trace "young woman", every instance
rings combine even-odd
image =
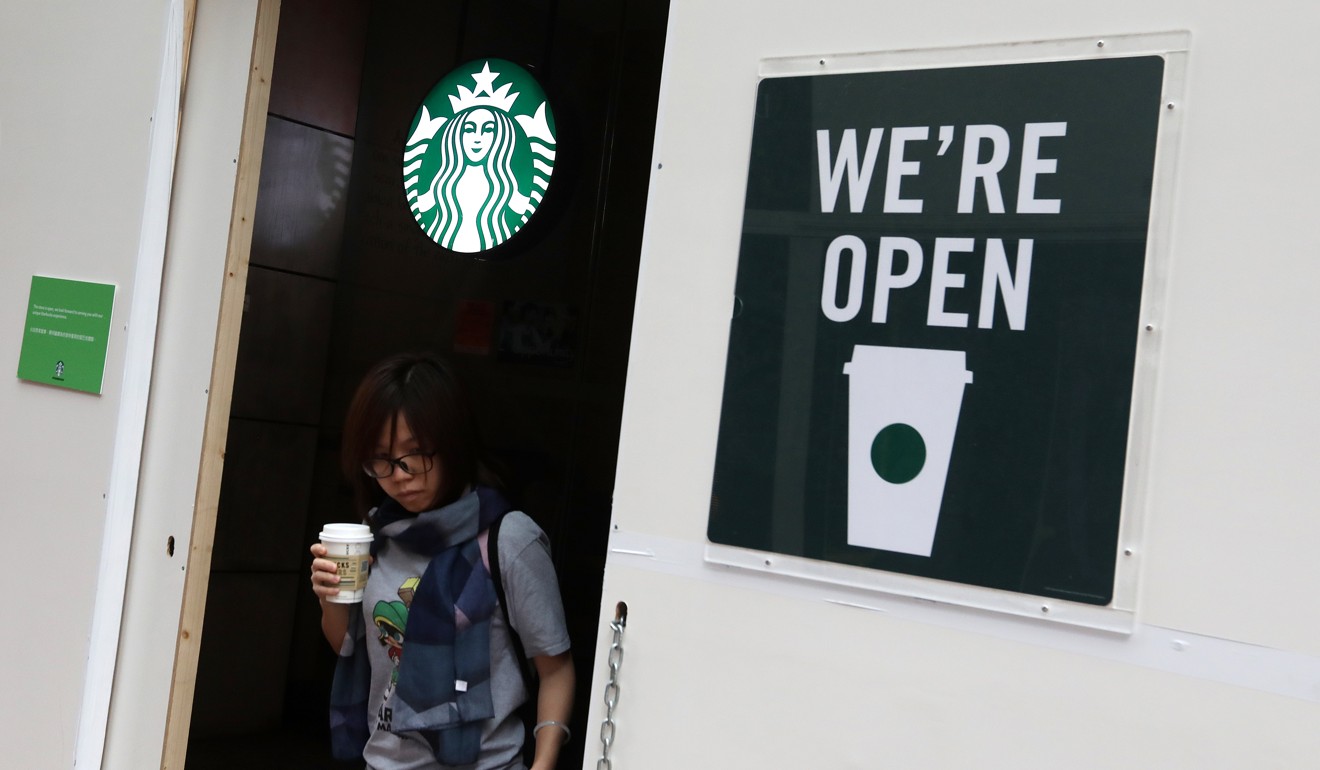
[[[364,758],[369,770],[521,770],[525,728],[516,711],[528,697],[519,660],[489,572],[488,528],[499,519],[498,558],[508,617],[539,677],[533,770],[551,770],[567,737],[575,680],[560,596],[545,534],[526,514],[510,510],[481,458],[479,435],[463,389],[447,364],[432,356],[404,355],[383,360],[365,376],[350,406],[343,432],[342,460],[375,535],[372,572],[362,604],[337,604],[326,600],[338,593],[336,567],[319,543],[312,545],[311,587],[321,601],[323,633],[339,655],[332,695],[332,742],[337,759]]]

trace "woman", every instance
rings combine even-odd
[[[480,456],[479,434],[464,392],[449,366],[433,356],[403,355],[384,360],[365,376],[350,406],[343,431],[342,463],[364,506],[374,505],[366,517],[375,534],[373,569],[362,605],[327,602],[338,592],[336,566],[320,543],[312,545],[312,586],[321,603],[323,633],[339,655],[332,695],[332,742],[337,759],[364,758],[369,770],[423,769],[521,770],[525,727],[516,712],[528,696],[505,617],[510,620],[539,676],[533,770],[551,770],[567,734],[575,681],[561,603],[546,536],[527,515],[509,509]],[[497,544],[506,608],[499,607],[489,571],[488,527],[501,518]]]

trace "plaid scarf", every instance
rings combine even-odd
[[[496,606],[496,595],[476,537],[512,508],[495,489],[480,487],[447,506],[413,516],[389,498],[370,515],[378,533],[371,553],[383,539],[389,539],[408,550],[431,558],[413,596],[405,631],[405,654],[400,661],[397,685],[391,698],[392,732],[418,731],[428,742],[441,765],[471,765],[478,757],[483,721],[493,717],[490,675],[490,621]],[[371,674],[366,648],[365,623],[361,610],[350,612],[349,636],[341,649],[332,684],[330,721],[332,752],[337,760],[360,759],[369,735],[368,708]]]

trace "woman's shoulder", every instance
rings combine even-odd
[[[505,514],[499,528],[499,549],[500,563],[507,564],[518,559],[535,543],[549,556],[550,548],[550,540],[535,519],[521,511],[511,511]]]
[[[502,557],[514,558],[532,544],[539,541],[547,550],[550,542],[544,531],[528,514],[518,510],[514,510],[504,515],[499,530],[498,547]]]

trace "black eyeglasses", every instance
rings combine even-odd
[[[391,476],[396,465],[407,474],[415,475],[427,472],[433,467],[433,457],[436,452],[414,452],[393,459],[382,457],[371,458],[363,462],[362,467],[366,475],[373,478],[382,478]]]

